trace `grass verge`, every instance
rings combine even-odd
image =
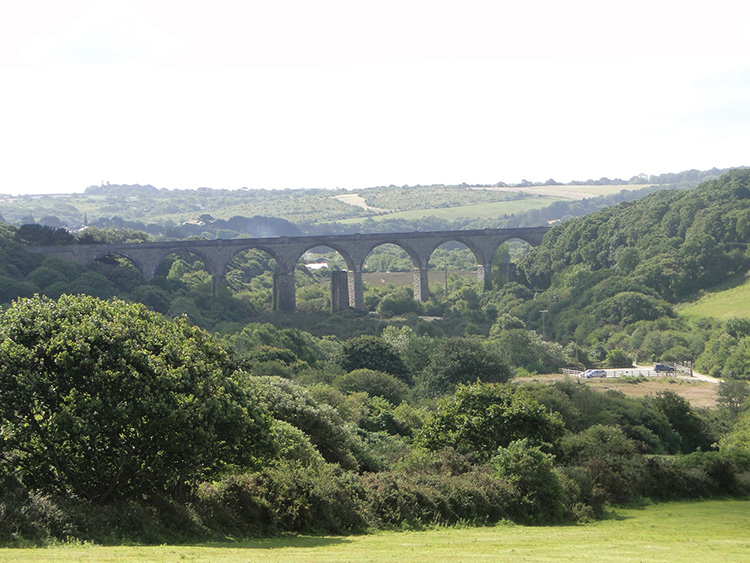
[[[0,550],[0,561],[20,563],[35,562],[171,562],[178,561],[203,562],[303,562],[448,562],[481,560],[502,561],[594,560],[599,561],[750,561],[750,500],[711,500],[709,501],[667,503],[639,508],[616,509],[608,519],[582,525],[543,527],[529,527],[502,524],[484,528],[444,528],[418,532],[386,532],[368,535],[341,537],[319,536],[296,536],[217,544],[145,547],[139,546],[105,547],[71,545],[49,548]]]

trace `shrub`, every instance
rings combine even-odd
[[[488,524],[512,517],[509,508],[513,494],[511,485],[493,476],[489,468],[477,468],[472,471],[456,475],[435,474],[420,472],[407,474],[385,473],[365,475],[362,479],[367,494],[368,510],[372,517],[372,525],[383,527],[408,527],[419,528],[429,525],[448,525],[457,523]]]
[[[537,446],[531,446],[527,438],[522,440],[511,442],[507,448],[499,448],[497,455],[490,460],[490,466],[494,468],[497,476],[513,484],[514,490],[512,507],[515,517],[524,522],[538,524],[560,521],[563,515],[565,495],[558,475],[553,466],[554,456],[545,453]]]
[[[365,392],[372,397],[378,396],[385,399],[392,404],[397,405],[401,403],[408,390],[407,386],[401,381],[395,377],[386,373],[368,369],[357,369],[347,374],[340,376],[335,382],[336,387],[345,392]]]
[[[319,403],[303,388],[283,378],[269,376],[257,377],[244,374],[242,381],[243,387],[259,398],[275,418],[287,422],[305,433],[326,461],[340,464],[343,468],[352,469],[357,468],[357,462],[352,452],[354,439],[336,410],[328,405]]]
[[[275,534],[283,532],[341,534],[347,534],[364,531],[367,526],[364,492],[356,474],[343,471],[337,466],[328,464],[320,467],[306,467],[290,461],[254,474],[231,476],[217,483],[204,483],[199,490],[196,509],[209,528],[246,536]]]
[[[344,371],[349,372],[363,368],[391,374],[408,383],[410,377],[404,364],[394,347],[381,337],[365,335],[349,339],[342,345],[338,361]]]
[[[560,442],[561,459],[567,466],[576,466],[590,479],[593,486],[602,489],[610,502],[632,502],[646,493],[647,472],[645,468],[645,457],[638,455],[637,444],[625,436],[621,429],[613,426],[595,425],[579,433],[566,436]]]

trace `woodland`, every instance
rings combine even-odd
[[[504,520],[532,524],[576,522],[603,517],[611,505],[671,499],[748,496],[750,487],[750,317],[723,319],[680,316],[679,306],[714,290],[744,284],[750,268],[750,168],[727,171],[687,172],[630,181],[651,186],[580,200],[557,201],[481,222],[482,227],[553,225],[540,246],[502,245],[494,259],[514,261],[518,278],[510,282],[493,268],[492,288],[482,288],[470,273],[476,262],[468,249],[447,245],[436,250],[430,265],[445,275],[424,304],[413,300],[410,286],[367,283],[364,310],[330,313],[330,271],[344,266],[331,249],[316,249],[308,260],[329,262],[321,271],[297,266],[297,314],[272,311],[273,260],[258,250],[238,255],[218,296],[202,261],[189,254],[171,256],[147,282],[129,262],[111,257],[83,267],[28,252],[29,245],[288,235],[375,229],[413,230],[478,228],[471,216],[449,220],[431,215],[437,209],[535,199],[534,194],[498,192],[474,186],[385,187],[359,193],[367,206],[350,205],[328,192],[198,189],[176,193],[147,186],[97,186],[80,195],[4,198],[0,211],[0,349],[0,545],[41,545],[70,538],[104,544],[181,542],[274,535],[287,532],[339,534],[457,524],[480,525]],[[529,376],[594,367],[623,367],[656,362],[690,363],[700,372],[723,379],[716,408],[697,408],[672,390],[638,398],[594,389],[574,377],[544,383]],[[367,268],[378,275],[412,269],[408,257],[396,247],[382,247],[368,257]],[[421,205],[422,215],[396,221],[372,220],[379,210],[413,211]],[[621,185],[603,178],[598,185]]]

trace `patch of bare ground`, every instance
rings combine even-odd
[[[603,392],[609,390],[613,390],[621,392],[627,396],[642,397],[655,394],[662,391],[672,391],[684,398],[695,408],[712,408],[716,406],[718,385],[708,382],[694,380],[670,378],[610,378],[582,380],[573,378],[573,380],[582,385],[589,385],[592,389]],[[515,379],[515,382],[522,384],[523,382],[542,381],[552,382],[562,380],[565,376],[554,374]]]

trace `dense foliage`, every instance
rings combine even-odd
[[[232,365],[228,356],[208,335],[183,320],[169,322],[143,307],[122,302],[64,296],[56,302],[42,298],[20,300],[0,316],[0,450],[5,471],[15,472],[26,486],[45,492],[68,494],[100,502],[119,497],[160,493],[215,475],[231,467],[248,469],[273,456],[273,444],[269,439],[269,418],[254,396],[243,391],[232,377]]]

